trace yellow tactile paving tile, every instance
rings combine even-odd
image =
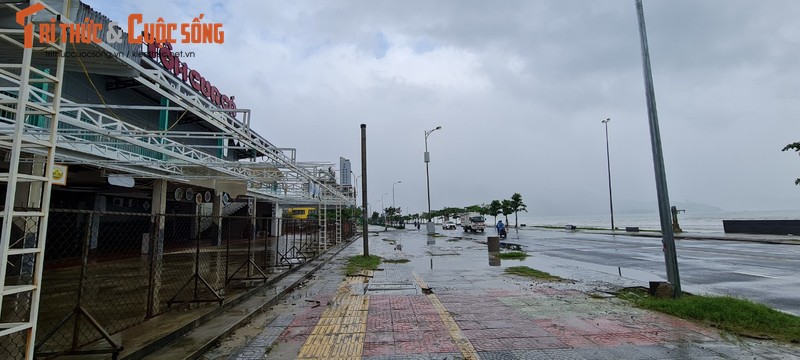
[[[366,312],[364,316],[344,317],[321,317],[316,326],[327,325],[347,325],[362,324],[362,323],[366,324]]]
[[[465,360],[480,359],[475,349],[469,341],[463,334],[455,321],[435,294],[431,293],[426,295],[439,315],[455,343]],[[414,276],[417,283],[422,289],[430,289],[424,281],[419,275],[415,274]]]
[[[366,283],[372,275],[372,271],[362,272],[363,276],[353,277],[347,277],[340,285],[336,295],[330,302],[327,309],[321,315],[311,334],[300,349],[298,359],[360,359],[363,351],[369,303],[368,296],[353,293],[354,285]]]

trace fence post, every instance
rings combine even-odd
[[[153,186],[151,215],[152,227],[150,236],[149,257],[149,277],[148,296],[146,314],[146,318],[150,318],[158,311],[158,305],[157,301],[161,286],[161,277],[164,246],[164,236],[165,220],[167,188],[168,183],[167,180],[156,180]]]

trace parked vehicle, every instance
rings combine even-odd
[[[477,213],[468,213],[461,216],[461,220],[462,228],[467,232],[479,232],[483,233],[485,228],[485,218],[481,215]]]
[[[446,230],[454,230],[456,229],[456,225],[455,223],[451,221],[446,221],[442,226],[443,229]]]
[[[303,220],[312,218],[316,218],[318,213],[318,209],[313,207],[300,207],[296,208],[290,208],[284,211],[283,217],[286,218],[299,219]]]

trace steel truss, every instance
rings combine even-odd
[[[44,50],[55,50],[64,55],[65,45],[24,48],[23,29],[0,28],[0,42],[7,44],[3,49],[18,48],[20,53],[9,53],[10,58],[20,54],[18,62],[0,64],[0,148],[9,152],[10,172],[0,175],[0,182],[6,184],[5,205],[1,212],[3,224],[0,241],[0,300],[10,299],[29,310],[23,319],[12,323],[0,323],[0,337],[23,335],[26,343],[25,358],[33,358],[48,217],[54,162],[98,167],[105,175],[120,174],[143,178],[157,178],[179,181],[195,179],[222,179],[247,181],[249,196],[281,203],[315,203],[325,209],[329,206],[337,206],[337,222],[341,220],[338,208],[352,201],[325,173],[326,163],[298,163],[295,149],[278,148],[250,128],[250,111],[245,109],[227,110],[218,108],[164,68],[146,57],[138,58],[115,57],[109,61],[130,69],[135,81],[170,101],[175,106],[159,107],[135,105],[78,104],[61,98],[65,57],[59,56],[46,60],[55,65],[46,70],[32,66],[32,57]],[[155,131],[134,126],[115,114],[114,109],[143,110],[184,110],[216,130],[207,132]],[[208,153],[221,147],[253,151],[253,157],[248,161],[226,161]],[[8,261],[15,261],[31,271],[19,274],[22,285],[6,284]],[[29,4],[43,4],[45,8],[37,16],[38,20],[45,12],[65,23],[73,23],[69,18],[38,0],[31,0]],[[183,144],[180,138],[222,140],[223,146]],[[96,330],[103,334],[111,348],[96,351],[118,354],[123,347],[109,338],[103,328],[96,324]],[[112,53],[118,50],[102,41],[89,46]],[[322,245],[327,248],[326,219],[322,219]],[[93,319],[84,309],[77,308],[73,316]],[[17,13],[21,10],[16,4],[2,1],[0,6],[7,6]],[[313,184],[321,190],[315,197],[308,184]],[[28,192],[18,196],[23,186],[28,186]],[[34,31],[34,42],[39,43],[39,35]],[[230,140],[234,147],[226,147]]]

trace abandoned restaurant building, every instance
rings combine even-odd
[[[326,251],[331,246],[347,240],[355,230],[348,214],[355,204],[351,184],[338,184],[327,162],[297,162],[295,149],[277,147],[249,127],[253,114],[192,67],[191,58],[183,59],[171,54],[172,45],[105,41],[111,20],[78,0],[0,1],[0,191],[3,195],[0,282],[0,358],[9,359],[97,353],[117,357],[126,345],[125,332],[176,309],[184,311],[209,311]],[[96,42],[69,41],[69,25],[86,21],[103,25]],[[319,208],[318,218],[301,220],[282,218],[282,210],[296,205]],[[80,56],[84,53],[111,54],[100,57]]]

